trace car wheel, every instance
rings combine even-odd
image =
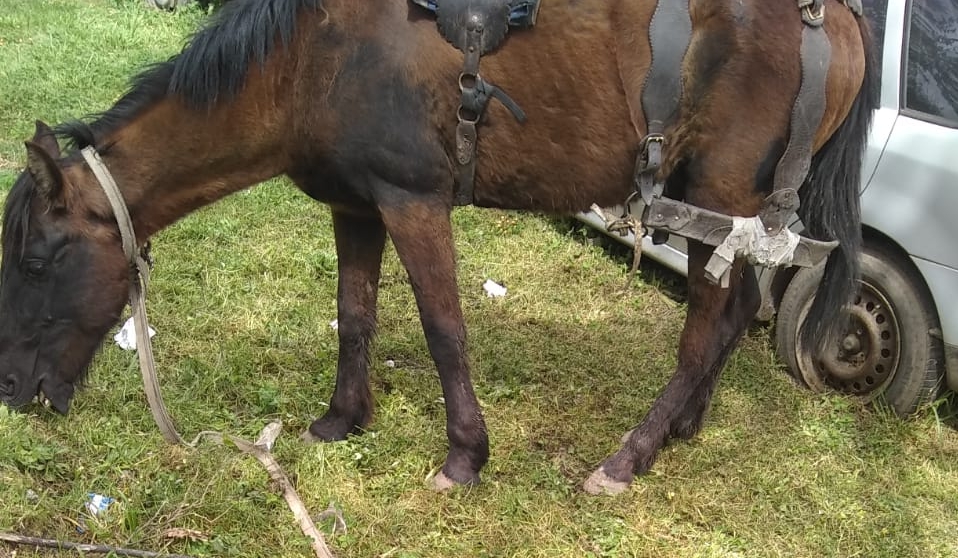
[[[813,354],[799,346],[798,334],[823,273],[823,266],[799,270],[790,282],[782,298],[776,321],[776,339],[778,352],[796,378],[815,391],[836,390],[869,401],[879,398],[889,404],[900,416],[908,416],[935,400],[939,393],[944,371],[943,349],[936,310],[921,278],[908,260],[892,250],[878,246],[866,246],[862,252],[860,289],[848,311],[849,323],[843,331],[827,342],[822,353]]]

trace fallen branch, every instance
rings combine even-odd
[[[312,540],[312,546],[318,558],[334,558],[322,534],[318,531],[303,502],[282,468],[271,454],[270,450],[281,429],[281,423],[274,422],[266,425],[255,443],[250,442],[233,436],[229,436],[230,440],[242,451],[253,456],[265,467],[271,478],[275,482],[281,487],[284,498],[292,511],[304,534]]]
[[[192,558],[185,555],[160,553],[156,552],[112,547],[104,545],[93,545],[24,536],[8,533],[0,533],[0,541],[17,545],[50,548],[61,550],[73,550],[84,553],[105,554],[112,553],[118,556],[127,556],[135,558]]]

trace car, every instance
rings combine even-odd
[[[768,321],[775,315],[775,341],[778,353],[796,379],[816,391],[837,390],[869,401],[879,398],[901,416],[910,416],[938,399],[945,388],[958,392],[958,146],[958,0],[864,0],[864,10],[871,23],[881,70],[880,106],[876,110],[863,165],[861,195],[862,239],[860,291],[849,308],[849,325],[819,352],[800,347],[797,334],[822,275],[822,268],[757,269],[764,302],[757,319]],[[679,273],[688,275],[684,239],[673,235],[667,244],[655,245],[648,236],[641,239],[643,257],[649,257]],[[578,219],[631,246],[637,241],[632,233],[607,232],[604,214],[622,214],[622,208],[598,208],[578,215]],[[791,228],[800,232],[802,224],[796,219]]]

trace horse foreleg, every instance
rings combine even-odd
[[[471,484],[479,482],[479,471],[489,458],[488,439],[483,417],[472,387],[466,353],[466,332],[460,303],[455,270],[455,257],[449,207],[436,201],[415,199],[405,201],[381,208],[383,219],[398,254],[409,275],[416,299],[427,344],[438,371],[445,403],[449,452],[442,468],[433,481],[437,489],[444,490],[456,484]]]
[[[712,250],[697,243],[689,243],[689,299],[686,323],[681,337],[676,371],[639,426],[624,438],[622,448],[604,461],[585,483],[585,489],[592,493],[617,493],[626,489],[636,474],[647,472],[670,437],[688,438],[694,435],[700,427],[721,371],[728,357],[737,345],[759,305],[758,289],[753,273],[740,262],[735,265],[729,288],[723,289],[705,280],[703,270]]]
[[[327,413],[311,424],[306,437],[326,441],[343,440],[348,434],[357,432],[371,421],[373,413],[373,400],[369,385],[369,347],[376,330],[376,308],[381,262],[385,241],[385,228],[380,218],[365,218],[333,210],[333,221],[338,261],[338,293],[337,297],[339,350],[336,384]]]

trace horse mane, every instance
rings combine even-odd
[[[54,131],[76,148],[96,145],[98,138],[133,118],[145,108],[169,95],[179,95],[192,109],[208,109],[222,101],[227,101],[241,91],[253,61],[262,66],[271,52],[278,46],[288,47],[295,30],[297,16],[303,8],[320,9],[323,0],[234,0],[225,4],[211,20],[192,36],[182,51],[167,61],[148,66],[133,78],[127,92],[107,111],[90,115],[85,120],[74,120],[57,126]]]
[[[12,264],[19,261],[26,248],[26,242],[30,221],[30,212],[35,190],[32,179],[29,173],[25,172],[17,179],[6,198],[4,208],[2,233],[3,261]]]

